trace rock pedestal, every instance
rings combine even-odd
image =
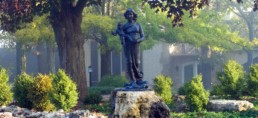
[[[253,104],[247,101],[241,100],[210,100],[207,106],[208,110],[215,111],[245,111],[249,109],[253,108]]]
[[[164,103],[160,97],[156,96],[154,91],[152,90],[145,90],[147,89],[141,90],[129,90],[121,89],[117,89],[112,92],[111,99],[111,106],[112,112],[109,116],[109,118],[169,118],[170,116],[170,111],[166,104]]]

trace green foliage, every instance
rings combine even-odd
[[[69,110],[77,104],[78,97],[78,93],[77,90],[76,85],[67,74],[63,70],[59,70],[55,76],[54,76],[52,84],[53,84],[53,89],[51,93],[51,99],[52,101],[55,105],[57,109],[64,109],[62,110],[67,111]]]
[[[257,110],[258,110],[258,99],[257,99],[253,101],[252,102],[254,106],[254,109]]]
[[[29,75],[25,73],[22,73],[22,74],[16,77],[14,83],[13,89],[14,95],[14,97],[20,107],[22,107],[31,109],[32,107],[32,102],[28,97],[29,91],[30,93],[30,88],[34,83],[34,78]]]
[[[9,76],[6,70],[2,68],[0,70],[0,106],[5,105],[7,105],[12,102],[13,98],[13,95],[11,91],[11,87],[8,83],[9,79]]]
[[[123,84],[129,81],[123,76],[117,76],[108,75],[104,76],[101,80],[96,86],[92,87],[89,88],[89,95],[87,96],[86,97],[84,101],[85,104],[97,104],[101,102],[102,98],[101,94],[110,94],[115,88],[119,87],[123,87],[125,85]]]
[[[36,22],[30,22],[32,23],[27,23],[23,24],[26,26],[22,29],[20,29],[15,32],[16,41],[24,45],[32,46],[36,44],[39,38],[40,34],[40,32],[38,28],[37,29],[37,25]],[[27,33],[30,32],[32,33]],[[24,48],[23,50],[25,50]]]
[[[155,77],[154,82],[154,87],[153,87],[155,92],[160,96],[162,97],[166,104],[171,104],[172,102],[172,86],[173,82],[171,78],[167,76],[161,75],[159,75]]]
[[[216,95],[222,97],[224,94],[223,89],[222,91],[221,85],[214,85],[212,88],[212,90],[210,92],[211,95]]]
[[[257,97],[258,97],[258,85],[257,87],[258,83],[258,64],[255,64],[250,67],[250,71],[248,75],[247,84],[248,91],[250,95]]]
[[[101,102],[102,98],[101,93],[99,92],[92,92],[90,91],[88,96],[86,96],[84,100],[84,104],[99,104]]]
[[[230,32],[230,29],[226,25],[226,24],[222,22],[222,16],[215,11],[211,9],[208,11],[204,10],[203,12],[202,10],[200,15],[194,19],[188,17],[189,13],[183,11],[186,15],[182,18],[184,21],[184,27],[172,28],[169,19],[166,18],[166,13],[162,13],[154,14],[153,10],[149,8],[149,4],[143,7],[143,11],[137,13],[144,12],[146,14],[139,14],[139,19],[142,23],[146,33],[146,38],[152,38],[152,39],[164,41],[168,43],[187,43],[193,45],[197,47],[206,46],[215,51],[220,51],[238,48],[241,46],[248,46],[248,42],[243,38],[239,37],[238,33]]]
[[[90,109],[90,111],[100,112],[101,113],[110,114],[111,110],[110,103],[104,103],[102,104],[94,104],[90,105],[88,109]]]
[[[115,25],[115,20],[108,16],[99,15],[90,13],[86,14],[85,14],[81,25],[83,33],[84,32],[85,39],[92,39],[96,41],[100,44],[100,47],[101,53],[105,53],[108,50],[113,49],[117,51],[119,51],[122,49],[119,38],[117,37],[111,36],[111,31],[115,29],[116,23]]]
[[[33,108],[40,111],[51,111],[55,109],[55,107],[51,102],[49,96],[50,91],[51,93],[52,87],[52,80],[49,76],[40,74],[35,78],[35,80],[33,84],[30,88],[28,98],[32,101],[33,105]]]
[[[192,111],[200,111],[204,110],[208,102],[209,98],[209,94],[204,88],[202,81],[202,77],[203,76],[199,75],[198,76],[194,78],[183,86],[187,87],[186,88],[186,96],[185,100],[187,105],[190,109]]]
[[[253,110],[248,110],[250,111],[234,112],[206,112],[208,111],[194,112],[178,113],[172,112],[171,115],[173,118],[255,118],[258,114],[258,112]]]
[[[109,86],[111,87],[107,86],[92,86],[94,87],[90,87],[89,90],[90,92],[94,93],[98,92],[102,94],[110,94],[116,87]]]
[[[186,87],[185,86],[181,86],[178,90],[178,95],[186,95]]]
[[[129,81],[123,76],[117,76],[107,75],[105,76],[101,79],[101,81],[95,86],[101,86],[101,87],[105,86],[112,87],[122,87],[125,85],[123,84]]]
[[[218,85],[221,90],[218,91],[223,91],[223,94],[227,96],[228,95],[231,97],[229,98],[239,99],[245,86],[244,77],[244,73],[245,75],[243,68],[240,64],[233,60],[229,60],[229,61],[225,63],[224,68],[224,72],[219,73],[218,76],[218,80],[220,81],[220,85]]]

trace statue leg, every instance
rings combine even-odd
[[[133,72],[136,80],[136,84],[140,86],[140,88],[147,88],[147,81],[143,81],[143,74],[141,70],[140,72],[140,56],[139,43],[138,43],[134,45],[133,44],[132,51],[132,57],[133,63],[132,61],[133,65],[132,63],[133,67]]]
[[[132,55],[130,49],[130,45],[127,44],[124,48],[125,57],[126,57],[127,72],[128,75],[130,79],[130,82],[135,82],[136,81],[133,70]]]
[[[133,65],[132,63],[133,68],[134,76],[135,74],[136,81],[141,80],[142,80],[143,76],[143,74],[140,70],[140,59],[139,61],[140,56],[139,43],[133,45],[132,54],[132,61]]]

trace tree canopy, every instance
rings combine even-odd
[[[198,13],[199,9],[201,9],[209,5],[210,0],[143,0],[144,4],[145,3],[147,2],[151,7],[151,8],[155,9],[156,12],[165,12],[167,13],[167,17],[172,19],[172,24],[174,27],[177,26],[183,26],[182,18],[184,14],[184,11],[188,11],[190,17],[195,17]],[[253,9],[255,12],[258,8],[258,0],[254,0],[254,4]],[[239,3],[241,3],[244,1],[242,0],[235,0]],[[229,0],[231,1],[233,0]]]

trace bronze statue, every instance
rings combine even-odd
[[[128,8],[124,14],[125,19],[127,19],[127,23],[123,25],[122,23],[118,23],[117,28],[116,30],[112,32],[113,35],[117,35],[117,33],[120,37],[121,43],[123,46],[124,51],[126,59],[127,67],[127,72],[129,76],[130,80],[130,83],[125,85],[125,87],[129,89],[140,88],[147,88],[147,82],[142,80],[143,78],[143,74],[140,70],[140,63],[139,56],[140,52],[139,48],[140,44],[144,39],[144,33],[142,28],[140,24],[136,22],[137,18],[137,15],[133,9],[129,8]]]

